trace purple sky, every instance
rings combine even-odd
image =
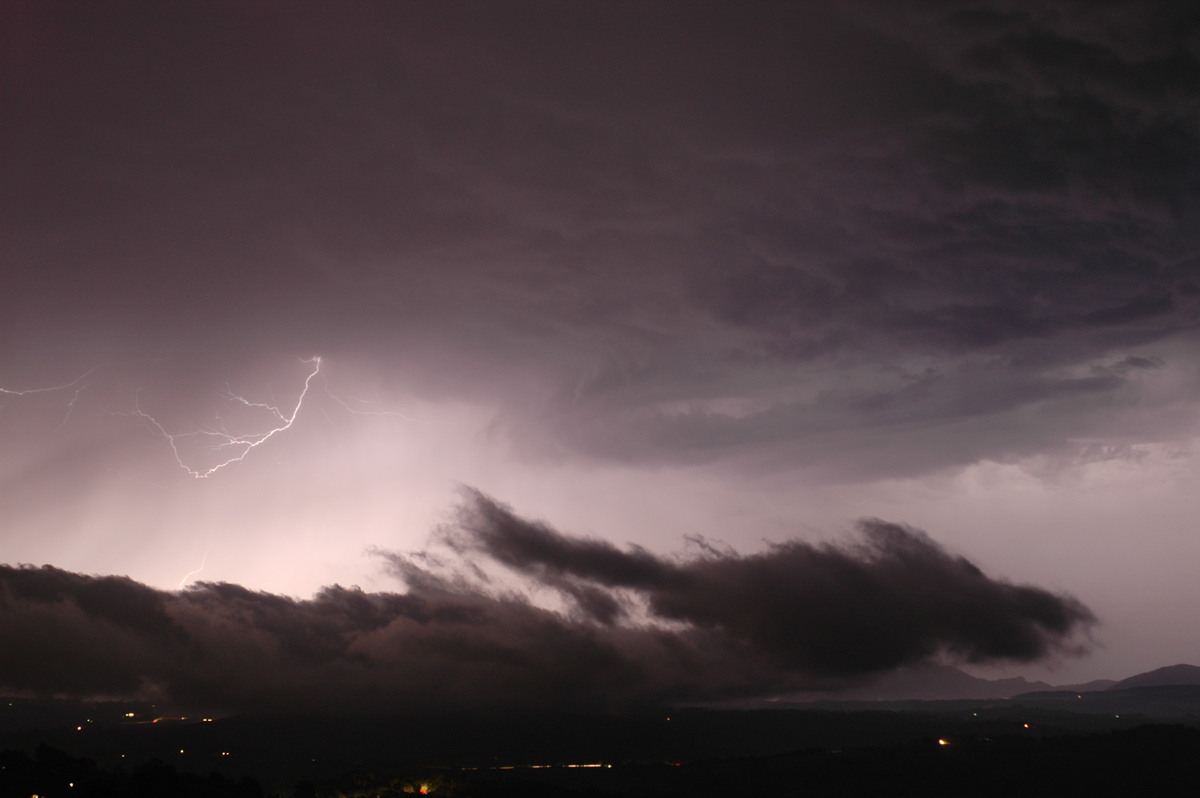
[[[811,582],[819,552],[892,567],[862,536],[872,529],[912,529],[926,563],[967,559],[986,575],[980,608],[1018,588],[1061,599],[1071,621],[1032,649],[930,625],[934,648],[974,662],[975,672],[1082,682],[1200,658],[1197,510],[1200,278],[1200,14],[1190,2],[523,2],[90,4],[9,2],[0,7],[0,238],[0,563],[50,564],[75,574],[128,575],[179,624],[218,593],[162,594],[196,582],[226,582],[302,600],[335,583],[381,597],[460,588],[474,602],[499,585],[522,585],[523,609],[586,625],[610,598],[656,622],[736,631],[739,623],[679,607],[682,581],[747,574],[799,556],[796,581]],[[679,569],[663,581],[627,579],[528,550],[515,561],[454,531],[478,507],[494,507],[604,558],[643,556]],[[814,613],[859,595],[832,577],[829,598],[793,597]],[[470,586],[432,571],[478,566]],[[642,643],[605,641],[644,666]],[[961,586],[947,575],[939,600],[958,603]],[[748,625],[737,645],[767,641]],[[1042,623],[1023,609],[1003,622]],[[1090,655],[1064,655],[1091,635]]]

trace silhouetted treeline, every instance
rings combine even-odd
[[[0,751],[0,798],[36,796],[83,798],[238,798],[264,798],[264,794],[257,782],[248,777],[237,781],[214,773],[206,776],[180,771],[158,759],[140,764],[128,771],[106,771],[91,760],[72,756],[60,750],[39,744],[32,756],[24,751]]]

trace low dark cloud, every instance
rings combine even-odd
[[[1089,611],[1076,600],[991,579],[967,560],[952,556],[917,529],[876,519],[859,521],[860,542],[839,546],[790,541],[754,555],[708,553],[695,559],[670,561],[637,548],[623,552],[607,541],[571,539],[544,525],[524,520],[490,498],[474,492],[453,543],[462,550],[481,553],[536,580],[555,586],[564,583],[630,593],[631,600],[643,602],[650,617],[721,635],[768,656],[784,668],[825,676],[861,675],[914,663],[944,652],[972,662],[998,659],[1033,660],[1057,651],[1067,637],[1092,620]],[[590,613],[590,604],[578,602],[580,611]]]
[[[862,520],[855,543],[817,545],[792,541],[749,556],[707,547],[691,557],[667,558],[636,548],[624,550],[602,541],[569,537],[543,524],[527,520],[483,494],[469,490],[458,521],[439,535],[448,554],[383,555],[408,588],[402,593],[372,593],[334,585],[305,601],[222,583],[203,583],[181,592],[159,591],[120,577],[85,576],[50,568],[0,566],[0,690],[79,696],[152,695],[194,709],[362,711],[524,707],[619,708],[637,704],[767,694],[846,682],[939,657],[976,662],[1000,660],[1030,661],[1080,650],[1078,638],[1095,620],[1076,599],[989,578],[968,561],[948,553],[918,530],[877,520]],[[559,611],[537,605],[521,591],[556,590],[568,605]],[[519,577],[516,581],[487,575],[498,564]]]

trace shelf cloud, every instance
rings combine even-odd
[[[79,575],[51,567],[0,567],[0,637],[10,642],[0,652],[0,688],[27,694],[84,696],[154,695],[186,708],[338,712],[570,707],[608,709],[665,702],[756,696],[842,683],[942,656],[973,662],[1028,661],[1080,650],[1079,638],[1096,620],[1078,599],[990,578],[968,561],[950,554],[918,530],[874,519],[861,521],[853,542],[818,545],[794,540],[748,556],[706,545],[699,553],[671,558],[598,540],[572,537],[524,517],[483,493],[468,488],[456,522],[435,535],[440,551],[381,554],[406,587],[405,592],[369,592],[332,585],[303,600],[224,583],[201,583],[182,591],[160,591],[124,577]],[[566,599],[562,607],[548,607],[529,597],[548,588]],[[517,578],[501,578],[497,565]]]

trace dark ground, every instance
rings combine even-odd
[[[12,700],[0,716],[0,798],[132,796],[342,797],[418,794],[465,796],[709,796],[823,795],[1086,796],[1130,794],[1193,795],[1200,791],[1200,718],[1183,712],[1173,716],[1070,711],[1033,702],[938,702],[767,710],[676,709],[669,712],[610,716],[510,714],[355,718],[303,717],[244,717],[136,722],[154,717],[150,706]]]

